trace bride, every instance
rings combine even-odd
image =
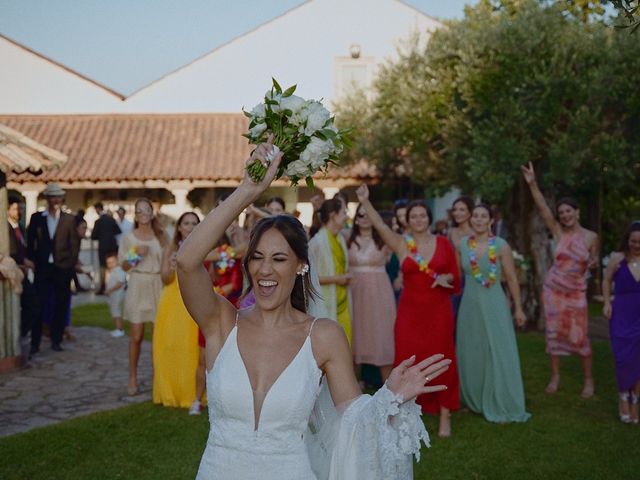
[[[450,361],[439,354],[415,364],[415,357],[408,358],[392,371],[385,385],[374,396],[362,395],[353,371],[352,356],[345,334],[339,324],[326,318],[314,318],[307,314],[308,303],[315,292],[310,280],[308,248],[304,227],[293,216],[279,215],[264,218],[254,226],[243,264],[257,303],[251,308],[238,311],[224,298],[213,292],[203,261],[232,221],[267,189],[274,177],[281,158],[279,153],[273,160],[263,181],[256,185],[246,174],[239,187],[201,222],[182,245],[177,257],[179,285],[186,306],[206,337],[206,377],[211,429],[196,479],[227,479],[296,480],[412,478],[412,454],[419,456],[420,440],[429,441],[414,400],[417,395],[444,390],[444,385],[426,385],[447,369]],[[258,147],[250,159],[273,157],[271,139]]]

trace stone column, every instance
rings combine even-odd
[[[25,198],[26,205],[25,208],[25,214],[26,218],[25,219],[26,223],[28,223],[31,217],[31,215],[37,211],[37,201],[40,191],[36,189],[30,189],[28,190],[22,190],[21,193]]]

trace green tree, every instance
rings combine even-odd
[[[363,94],[344,103],[338,113],[355,124],[359,136],[352,157],[375,160],[383,172],[404,172],[428,184],[430,192],[437,193],[455,186],[502,206],[513,236],[513,247],[536,260],[526,302],[530,318],[539,316],[537,300],[542,278],[550,262],[548,235],[534,209],[530,196],[520,176],[519,166],[531,161],[539,174],[545,195],[553,205],[556,195],[575,195],[583,206],[583,223],[602,232],[601,223],[616,237],[633,213],[621,210],[623,205],[633,208],[640,176],[640,95],[636,87],[640,74],[636,64],[640,49],[629,35],[607,27],[601,22],[586,22],[579,16],[566,14],[566,5],[530,0],[499,2],[484,0],[474,7],[466,7],[464,20],[447,23],[446,27],[435,32],[426,46],[423,38],[415,37],[401,50],[399,60],[382,68],[376,80],[372,100],[367,101]]]

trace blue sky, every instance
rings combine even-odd
[[[0,33],[93,79],[110,88],[126,95],[270,19],[300,4],[302,0],[56,0],[0,0]],[[442,19],[461,18],[465,3],[475,3],[475,0],[405,0],[411,5],[431,16]]]

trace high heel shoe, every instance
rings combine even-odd
[[[639,424],[639,411],[638,413],[639,407],[640,395],[633,392],[631,392],[631,397],[630,401],[631,405],[630,412],[631,424]]]
[[[619,417],[621,422],[627,424],[632,422],[631,417],[629,413],[624,413],[623,412],[625,405],[627,412],[629,412],[629,402],[630,396],[629,392],[619,392]]]

